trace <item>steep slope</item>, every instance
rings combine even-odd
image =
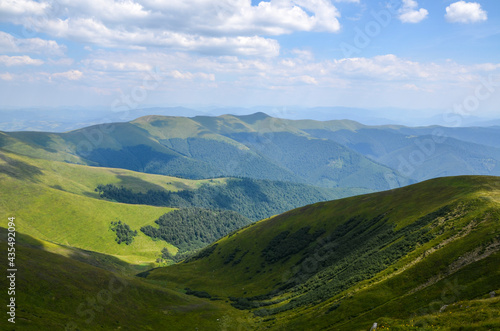
[[[500,287],[500,177],[450,177],[432,180],[399,189],[306,206],[254,224],[227,236],[184,263],[150,271],[146,277],[169,286],[207,292],[214,296],[230,298],[234,307],[252,311],[260,323],[258,328],[291,329],[365,330],[380,319],[397,323],[420,317],[425,320],[428,314],[438,314],[441,307],[463,300],[479,299]],[[500,326],[498,319],[484,316],[476,322]]]

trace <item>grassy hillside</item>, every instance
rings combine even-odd
[[[31,158],[6,152],[0,152],[0,181],[1,185],[0,210],[3,215],[13,215],[19,219],[21,231],[39,238],[67,245],[118,256],[131,263],[143,264],[152,262],[161,256],[161,250],[166,246],[171,254],[177,253],[177,248],[164,241],[153,240],[139,231],[142,227],[155,226],[155,221],[173,209],[163,207],[189,207],[193,206],[211,209],[229,209],[250,217],[255,220],[282,212],[305,204],[355,194],[355,190],[338,190],[318,188],[298,184],[244,179],[232,179],[222,178],[202,180],[191,180],[134,172],[121,169],[100,168]],[[118,245],[115,241],[116,235],[111,229],[111,222],[121,221],[130,226],[132,231],[138,231],[138,235],[130,245],[122,244]],[[106,195],[107,199],[102,199],[96,187],[101,184],[129,193],[125,200],[122,195]],[[161,198],[162,194],[176,197],[167,201],[150,200],[151,196]],[[232,225],[232,229],[237,229],[236,225]]]
[[[105,256],[95,267],[96,260],[88,256],[94,253],[59,246],[18,233],[16,243],[16,261],[18,269],[16,280],[16,325],[9,323],[5,317],[0,320],[0,329],[21,331],[28,330],[172,330],[196,329],[203,330],[217,330],[222,328],[231,329],[243,323],[251,325],[243,312],[233,309],[227,309],[225,302],[204,300],[146,282],[138,277],[124,275],[118,267],[116,272],[104,271],[103,266],[109,267],[111,257]],[[5,252],[7,248],[5,228],[0,228],[0,248]],[[7,261],[2,257],[2,263]],[[1,284],[6,285],[3,279]]]
[[[243,310],[250,310],[261,321],[260,328],[287,329],[367,330],[375,322],[380,321],[410,330],[415,327],[406,325],[408,321],[447,320],[441,315],[434,317],[443,306],[455,304],[450,310],[456,309],[459,301],[479,300],[500,287],[500,224],[500,179],[496,177],[448,177],[429,181],[400,189],[311,205],[256,223],[222,239],[189,261],[173,266],[150,271],[147,278],[173,288],[188,288],[198,291],[204,291],[214,296],[231,297],[233,306]],[[498,315],[494,315],[496,300],[476,301],[487,308],[488,313],[467,322],[487,329],[488,325],[499,327]]]
[[[155,242],[141,232],[131,245],[119,244],[115,243],[116,234],[110,229],[111,222],[119,220],[138,230],[141,226],[152,225],[161,215],[173,209],[140,205],[120,204],[97,199],[98,195],[93,190],[93,181],[103,179],[119,182],[126,179],[106,169],[92,169],[87,167],[36,160],[0,152],[0,180],[1,186],[0,213],[5,218],[13,216],[18,220],[18,231],[42,239],[80,248],[114,255],[132,263],[139,264],[152,262],[159,256],[161,249],[167,246],[174,253],[176,248],[165,243]],[[131,185],[137,185],[137,181],[131,181]],[[97,175],[93,179],[92,174]]]
[[[500,328],[499,297],[490,297],[490,292],[500,290],[500,177],[448,177],[429,181],[395,190],[309,205],[253,224],[232,233],[183,263],[142,272],[138,278],[129,275],[135,267],[123,261],[123,255],[114,256],[58,244],[24,235],[23,231],[30,231],[20,209],[13,211],[18,214],[16,257],[18,268],[16,299],[18,303],[16,330],[50,330],[67,328],[71,330],[121,329],[128,330],[188,329],[211,330],[367,330],[376,322],[380,329],[405,330],[487,330]],[[44,195],[50,195],[45,183],[53,174],[38,161],[3,153],[1,182],[10,190],[21,189],[20,199],[28,197],[17,181],[29,182],[30,189],[38,189]],[[108,204],[129,208],[150,207],[112,203],[64,191],[73,197],[67,200],[54,194],[61,209],[73,211],[73,218],[91,207],[109,213]],[[77,196],[104,204],[81,208],[67,204]],[[135,211],[116,209],[139,219],[149,210]],[[0,245],[6,250],[6,230],[0,228]],[[79,231],[102,235],[87,222],[87,228]],[[138,251],[130,261],[137,263],[145,252]],[[0,329],[11,330],[12,326],[2,319]],[[76,173],[85,171],[87,167],[71,165]],[[98,169],[105,176],[112,176],[114,170]],[[67,183],[68,188],[85,190],[83,186]],[[49,218],[39,211],[38,215],[49,222]],[[9,211],[2,209],[2,213],[11,216]]]

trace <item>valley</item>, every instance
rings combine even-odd
[[[500,224],[500,178],[484,174],[496,174],[496,148],[469,132],[448,130],[446,141],[430,146],[428,128],[368,127],[349,121],[322,122],[281,120],[261,114],[212,118],[170,118],[151,116],[128,123],[116,123],[111,133],[99,135],[88,128],[62,134],[33,132],[0,133],[0,214],[16,218],[19,302],[17,330],[29,330],[36,326],[39,330],[156,329],[183,330],[187,328],[214,330],[368,330],[372,325],[397,330],[454,330],[465,325],[470,329],[485,330],[500,327],[497,293],[500,289]],[[416,139],[435,151],[408,177],[397,170],[398,155],[406,159],[418,145]],[[91,137],[100,142],[88,155],[78,150],[79,140]],[[2,229],[1,245],[6,245],[6,229]],[[458,155],[464,167],[455,167]]]

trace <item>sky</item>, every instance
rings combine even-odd
[[[153,106],[273,106],[277,107],[298,106],[304,107],[337,106],[377,109],[391,108],[414,112],[435,111],[451,111],[467,115],[500,115],[500,1],[396,0],[275,0],[268,1],[242,0],[52,0],[1,0],[0,5],[0,108],[82,106],[119,110]]]

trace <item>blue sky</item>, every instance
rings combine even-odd
[[[205,0],[87,0],[1,0],[0,5],[0,108],[21,107],[96,106],[106,109],[157,106],[292,106],[338,106],[372,108],[396,108],[414,112],[430,110],[437,113],[454,109],[467,115],[497,115],[500,102],[500,1],[394,0],[274,0],[270,1],[230,0],[209,1]]]

